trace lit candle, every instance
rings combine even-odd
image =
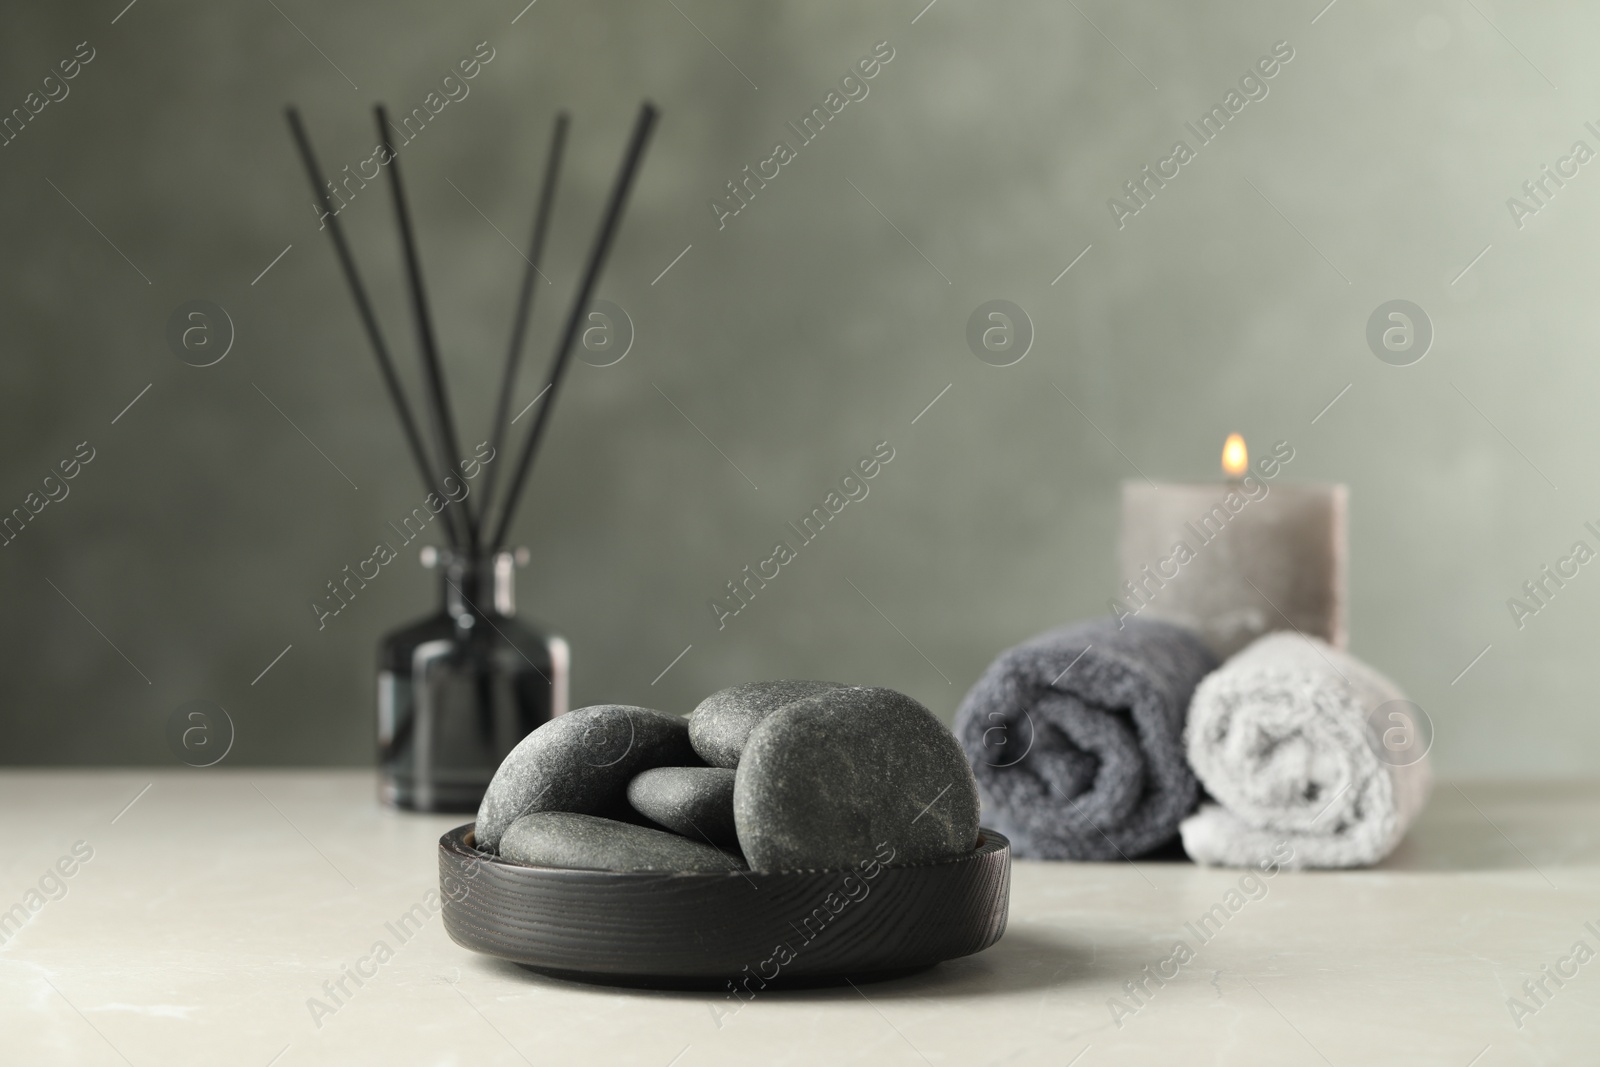
[[[1347,486],[1284,484],[1282,471],[1296,456],[1288,442],[1280,442],[1251,465],[1243,438],[1233,433],[1223,447],[1223,469],[1228,482],[1180,485],[1129,481],[1123,485],[1120,551],[1123,581],[1110,605],[1116,617],[1157,617],[1194,628],[1218,656],[1226,657],[1267,631],[1289,629],[1320,637],[1341,648],[1345,642]]]

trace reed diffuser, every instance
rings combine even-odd
[[[507,546],[507,536],[657,117],[655,107],[642,103],[555,348],[541,405],[522,442],[502,504],[493,512],[500,462],[485,463],[477,507],[450,491],[475,464],[462,455],[437,344],[400,169],[384,106],[375,107],[381,164],[387,168],[417,341],[431,440],[421,433],[330,197],[330,191],[297,110],[288,108],[288,121],[414,465],[429,496],[441,499],[445,548],[423,548],[420,561],[440,574],[440,607],[431,615],[387,634],[379,644],[377,733],[381,799],[388,805],[418,811],[475,811],[490,780],[505,755],[530,731],[566,710],[570,659],[565,641],[517,617],[513,575],[528,553]],[[551,136],[489,438],[496,461],[506,441],[508,415],[555,197],[569,120],[558,113]]]

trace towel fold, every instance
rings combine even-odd
[[[982,797],[984,821],[1009,837],[1016,857],[1110,861],[1139,857],[1174,839],[1179,821],[1196,807],[1199,786],[1184,759],[1181,736],[1192,689],[1217,662],[1195,633],[1170,623],[1128,617],[1121,624],[1109,619],[1091,621],[1046,633],[1001,654],[966,696],[953,727],[973,766]]]
[[[1188,757],[1204,789],[1215,799],[1181,824],[1183,844],[1192,859],[1207,865],[1251,866],[1270,860],[1288,867],[1352,867],[1377,863],[1394,849],[1427,800],[1431,776],[1419,712],[1387,678],[1320,639],[1284,632],[1266,635],[1239,652],[1198,686],[1190,708],[1186,745]],[[1290,859],[1281,857],[1285,842],[1293,852]]]

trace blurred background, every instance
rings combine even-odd
[[[573,706],[612,701],[685,712],[714,689],[755,678],[814,677],[904,689],[946,719],[996,652],[1046,627],[1104,611],[1115,591],[1118,496],[1123,479],[1214,480],[1225,434],[1295,447],[1285,479],[1350,485],[1350,644],[1432,715],[1441,774],[1557,776],[1600,772],[1594,703],[1600,564],[1584,566],[1530,618],[1507,605],[1600,521],[1590,413],[1600,374],[1591,352],[1600,310],[1586,283],[1600,226],[1599,147],[1594,8],[1482,0],[1382,3],[895,3],[511,2],[181,5],[115,0],[8,11],[0,61],[0,226],[3,230],[0,513],[25,504],[61,460],[94,456],[0,551],[1,760],[14,764],[178,764],[162,736],[172,710],[195,698],[221,703],[237,726],[232,764],[370,764],[379,635],[434,609],[438,589],[411,545],[322,629],[310,605],[422,497],[287,131],[282,108],[298,104],[330,173],[373,154],[372,103],[403,113],[454,93],[401,154],[463,440],[485,440],[551,120],[558,106],[573,112],[567,167],[515,412],[532,400],[639,99],[664,113],[599,295],[625,312],[632,347],[573,365],[514,532],[532,559],[518,579],[522,612],[571,641]],[[341,213],[414,396],[416,364],[388,190],[374,183]],[[721,627],[710,604],[882,441],[895,457],[796,560]],[[1273,49],[1290,56],[1219,133],[1141,206],[1123,188],[1156,164]],[[1423,359],[1394,366],[1368,345],[1368,318],[1397,298],[1417,304],[1434,335]],[[224,310],[233,345],[209,367],[167,339],[174,311],[199,299]],[[968,318],[989,300],[1013,302],[1033,340],[1015,363],[968,346]],[[809,144],[791,130],[873,52],[891,57]],[[782,140],[797,154],[736,216],[711,206]],[[472,57],[488,58],[469,82],[443,80]]]

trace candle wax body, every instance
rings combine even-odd
[[[1338,648],[1345,644],[1346,520],[1347,489],[1342,485],[1277,485],[1252,478],[1250,488],[1237,483],[1189,484],[1123,483],[1120,549],[1122,579],[1111,607],[1120,618],[1124,612],[1176,622],[1194,628],[1217,655],[1225,658],[1268,631],[1288,629],[1323,638]]]

